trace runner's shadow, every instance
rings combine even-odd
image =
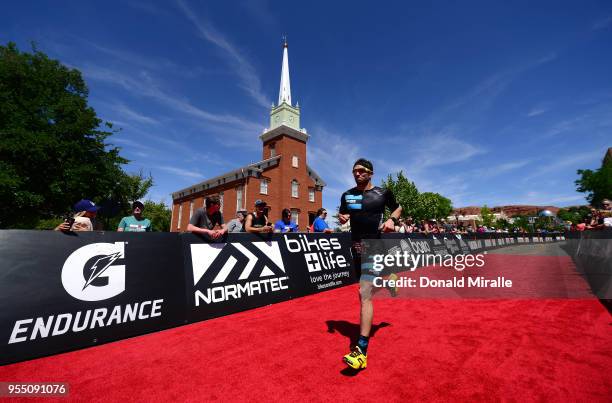
[[[359,337],[360,329],[360,324],[351,323],[346,321],[339,321],[329,320],[326,321],[327,329],[328,333],[333,333],[337,332],[346,337],[349,338],[349,349],[357,343]],[[378,330],[385,327],[391,326],[391,324],[386,322],[382,322],[379,324],[373,324],[370,333],[370,338],[373,338]]]
[[[349,349],[356,344],[359,337],[360,329],[359,324],[352,323],[345,321],[338,321],[330,320],[326,322],[328,334],[337,332],[349,339],[348,349]],[[373,338],[379,329],[390,326],[392,325],[386,322],[382,322],[379,324],[373,324],[370,333],[370,338]],[[355,376],[361,371],[347,367],[340,371],[340,373],[345,376]]]

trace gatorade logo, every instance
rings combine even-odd
[[[114,264],[119,260],[125,258],[125,242],[117,242],[115,243],[96,243],[84,246],[73,252],[64,263],[61,276],[62,283],[68,294],[77,299],[84,301],[99,301],[111,298],[120,294],[125,290],[125,265]]]

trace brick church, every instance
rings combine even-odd
[[[221,200],[221,210],[226,222],[233,218],[239,210],[253,211],[255,201],[260,198],[268,203],[268,218],[273,222],[281,218],[281,211],[288,207],[292,212],[292,218],[303,232],[313,222],[317,210],[322,207],[322,193],[325,183],[321,178],[307,163],[307,144],[309,137],[305,129],[300,128],[300,110],[299,105],[292,106],[290,85],[287,42],[284,42],[282,67],[278,105],[272,107],[270,114],[270,125],[260,137],[262,144],[262,160],[235,169],[231,171],[172,193],[173,201],[171,231],[185,231],[193,212],[204,205],[204,199],[211,195],[218,195]]]

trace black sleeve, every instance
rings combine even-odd
[[[399,205],[396,200],[392,191],[386,189],[385,194],[385,203],[386,207],[390,209],[391,211],[392,212],[399,207]]]
[[[218,216],[217,219],[217,223],[220,225],[224,224],[223,216],[221,212],[217,212]]]
[[[346,192],[341,195],[341,198],[339,212],[341,214],[345,214],[349,213],[346,202],[345,194],[346,196],[347,192]]]
[[[201,227],[203,209],[197,209],[190,219],[189,223],[197,227]]]

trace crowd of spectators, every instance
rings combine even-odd
[[[256,200],[253,213],[238,211],[235,218],[225,225],[220,208],[220,199],[216,195],[206,198],[204,207],[196,210],[190,220],[187,231],[202,234],[214,239],[219,239],[228,232],[268,233],[305,232],[333,232],[327,222],[327,210],[322,208],[318,210],[314,222],[302,231],[292,219],[291,209],[282,209],[282,218],[274,224],[268,220],[266,201]],[[397,221],[394,230],[399,233],[441,234],[446,233],[459,234],[482,233],[505,233],[530,232],[518,227],[504,228],[464,222],[450,222],[443,219],[416,220],[405,218]],[[95,218],[100,207],[90,200],[82,199],[73,206],[75,212],[54,229],[60,231],[88,231],[101,230]],[[602,209],[591,208],[590,213],[577,223],[565,222],[564,230],[576,231],[612,229],[612,202],[605,198],[602,203]],[[143,232],[152,231],[151,221],[143,216],[145,204],[136,200],[132,205],[132,215],[123,217],[116,231]],[[542,229],[535,229],[536,233],[547,231]],[[350,226],[343,227],[348,230]]]
[[[602,202],[602,209],[591,208],[589,213],[578,223],[568,223],[569,230],[572,231],[599,230],[612,228],[612,202],[608,199],[604,199]]]

